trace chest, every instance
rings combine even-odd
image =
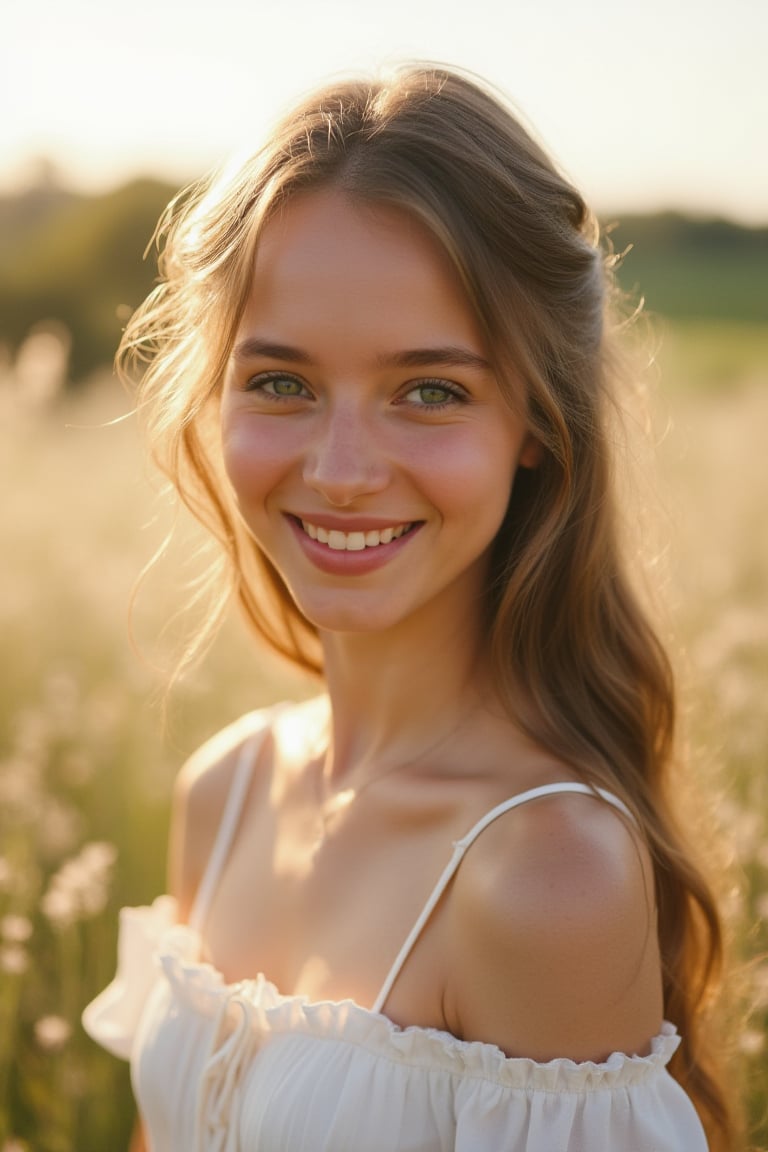
[[[315,809],[298,804],[276,811],[268,805],[253,805],[242,824],[217,890],[205,930],[208,957],[230,982],[263,973],[285,994],[306,995],[311,1001],[352,999],[367,1008],[374,1002],[397,955],[451,855],[451,842],[465,830],[465,805],[459,789],[447,792],[436,806],[433,794],[426,803],[418,787],[404,794],[391,789],[360,796],[329,821],[325,836]],[[397,1024],[444,1028],[442,1004],[448,960],[450,901],[444,897],[430,917],[388,999],[385,1011]]]

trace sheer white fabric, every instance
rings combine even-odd
[[[302,997],[283,996],[263,977],[229,986],[212,966],[199,962],[200,938],[191,927],[175,924],[174,900],[162,896],[150,908],[126,909],[122,912],[118,972],[112,984],[85,1010],[83,1021],[88,1034],[115,1054],[131,1060],[134,1087],[152,1152],[491,1152],[706,1152],[706,1140],[691,1102],[665,1068],[679,1041],[673,1026],[666,1024],[646,1057],[615,1054],[600,1065],[561,1059],[544,1064],[508,1058],[494,1045],[462,1042],[442,1031],[396,1027],[387,1018],[348,1001],[311,1003]]]
[[[245,740],[211,858],[193,910],[192,926],[178,924],[175,900],[163,895],[150,907],[122,909],[116,978],[83,1013],[85,1031],[112,1053],[131,1061],[133,1083],[151,1152],[602,1152],[706,1152],[706,1140],[692,1103],[665,1067],[680,1042],[673,1026],[665,1023],[644,1057],[615,1054],[601,1064],[560,1059],[543,1064],[506,1056],[492,1044],[463,1042],[441,1030],[396,1027],[382,1012],[390,986],[469,846],[491,821],[512,808],[554,791],[591,791],[578,783],[551,785],[510,799],[490,812],[453,846],[453,854],[396,960],[372,1011],[350,1001],[313,1003],[301,996],[283,996],[264,976],[229,985],[211,965],[203,962],[201,934],[207,910],[235,831],[256,754],[254,739]],[[240,723],[257,742],[276,716],[276,709],[246,717]],[[603,799],[623,810],[619,800],[603,792]]]

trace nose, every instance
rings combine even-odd
[[[389,469],[380,436],[372,426],[370,419],[353,403],[328,409],[306,456],[303,473],[305,483],[332,505],[342,507],[353,504],[358,498],[379,492],[389,483]]]

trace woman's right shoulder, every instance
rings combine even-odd
[[[174,800],[195,808],[202,808],[201,815],[205,815],[205,809],[218,799],[223,807],[236,766],[244,746],[257,736],[257,732],[269,732],[276,709],[271,707],[246,714],[217,732],[193,752],[182,766],[176,777],[174,788]]]
[[[265,779],[269,778],[275,753],[280,759],[281,748],[288,747],[293,751],[300,745],[312,746],[327,718],[327,700],[322,697],[300,702],[278,704],[247,714],[221,730],[193,753],[179,771],[174,785],[168,858],[169,890],[177,900],[179,920],[186,923],[213,848],[240,758],[246,746],[259,775],[263,767]],[[261,756],[262,740],[268,740],[273,753],[266,748]]]
[[[260,733],[268,734],[277,709],[267,708],[246,715],[223,728],[191,754],[177,774],[173,789],[168,866],[170,892],[177,898],[180,920],[186,921],[211,853],[240,758],[246,746],[256,742]],[[254,745],[253,756],[259,755]]]

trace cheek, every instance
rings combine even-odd
[[[420,457],[425,483],[433,503],[440,509],[446,520],[461,520],[471,535],[495,535],[503,519],[509,502],[519,444],[495,430],[487,428],[485,436],[452,436],[433,449],[426,446]]]
[[[277,484],[289,465],[293,455],[285,422],[261,420],[257,418],[229,417],[225,414],[222,421],[222,448],[225,470],[239,503],[248,503],[262,498]]]

